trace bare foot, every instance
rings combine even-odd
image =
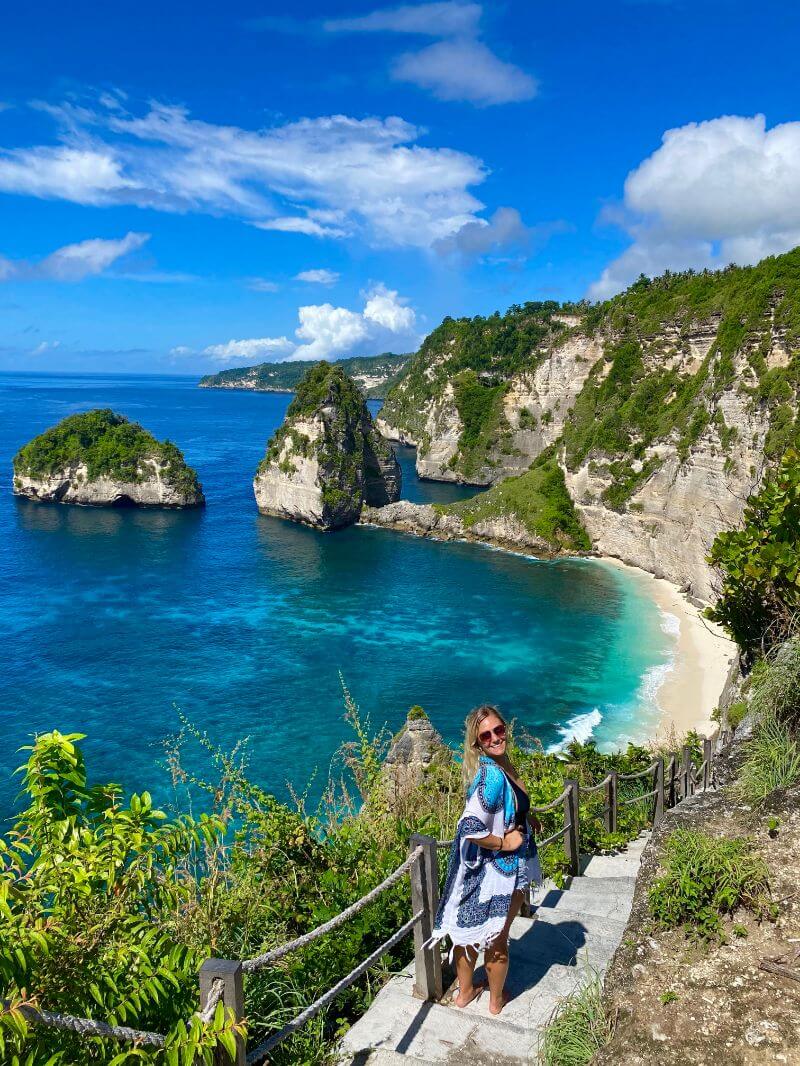
[[[478,998],[486,988],[485,982],[472,986],[465,997],[461,991],[455,996],[453,1001],[456,1006],[460,1008],[464,1008],[471,1002]]]
[[[503,992],[500,1004],[496,1005],[490,998],[489,1009],[489,1013],[492,1015],[499,1015],[510,1000],[511,997],[505,992]]]

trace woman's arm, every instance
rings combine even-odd
[[[525,838],[521,831],[517,830],[511,830],[503,837],[495,836],[490,834],[480,838],[468,837],[467,839],[481,847],[488,850],[509,852],[517,850],[523,843]]]

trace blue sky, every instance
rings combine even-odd
[[[525,300],[603,298],[645,272],[750,262],[800,243],[800,109],[796,59],[800,38],[800,8],[795,4],[722,0],[609,0],[552,4],[457,0],[397,6],[363,1],[302,4],[141,2],[104,5],[48,3],[5,11],[0,46],[0,369],[194,373],[278,358],[305,359],[412,349],[443,316],[488,313]]]

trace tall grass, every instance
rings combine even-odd
[[[602,983],[599,975],[595,975],[591,980],[562,1001],[555,1010],[540,1037],[539,1050],[539,1061],[542,1066],[583,1066],[591,1062],[595,1054],[607,1044],[612,1035],[613,1028],[602,1002]]]
[[[775,652],[753,667],[751,709],[756,718],[766,719],[775,718],[795,729],[800,728],[800,637],[793,637],[779,646]]]
[[[745,760],[741,768],[736,790],[743,801],[753,805],[759,805],[776,790],[790,787],[800,781],[800,745],[786,726],[774,717],[769,717],[759,722],[751,739],[747,744]]]

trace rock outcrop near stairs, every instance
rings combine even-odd
[[[310,369],[299,385],[284,422],[270,441],[253,483],[257,506],[262,513],[286,518],[325,530],[341,528],[357,521],[364,504],[379,506],[398,500],[401,487],[401,472],[393,451],[377,431],[359,389],[340,367],[327,363],[320,363]]]

